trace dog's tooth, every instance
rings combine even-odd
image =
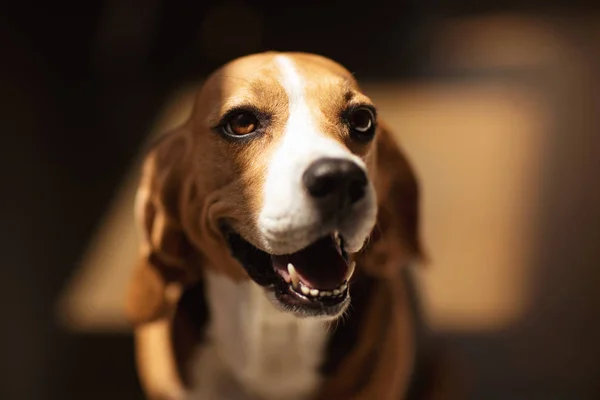
[[[355,270],[356,264],[357,263],[353,261],[350,265],[347,273],[345,279],[347,281],[349,281],[353,274]]]
[[[325,297],[327,294],[327,292],[325,291],[320,291],[319,293],[319,297]]]
[[[321,292],[325,294],[325,296],[329,296],[328,297],[332,295],[332,292],[330,291],[324,291],[326,292]]]
[[[348,286],[347,282],[346,284],[345,282],[340,288],[340,289],[342,292],[346,290]]]
[[[318,296],[319,294],[319,290],[315,289],[311,289],[310,291],[310,295],[314,297]]]
[[[310,289],[305,286],[301,285],[301,292],[305,295],[309,295],[310,291]]]
[[[338,289],[334,289],[333,292],[334,295],[338,295],[342,292]]]
[[[293,288],[296,289],[299,287],[299,278],[294,266],[290,263],[288,263],[287,268],[290,278],[291,279]]]

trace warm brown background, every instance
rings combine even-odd
[[[130,337],[122,316],[121,299],[135,249],[135,234],[131,225],[131,200],[139,152],[145,140],[185,117],[189,82],[199,80],[220,63],[240,54],[272,48],[320,52],[344,63],[355,72],[392,126],[415,166],[423,187],[423,230],[432,263],[420,273],[427,316],[438,337],[455,351],[470,379],[469,399],[600,399],[600,178],[600,14],[585,8],[561,10],[544,3],[525,12],[508,4],[481,3],[479,13],[470,13],[466,4],[401,3],[397,12],[347,6],[326,8],[308,5],[292,10],[267,2],[176,5],[157,1],[139,2],[114,1],[90,4],[88,9],[47,5],[45,9],[14,6],[0,15],[0,37],[6,39],[4,61],[0,65],[0,95],[3,147],[3,261],[0,277],[4,297],[0,399],[141,399],[133,368]],[[369,29],[351,29],[364,23]]]

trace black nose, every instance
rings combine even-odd
[[[334,208],[338,207],[343,208],[356,203],[364,197],[367,183],[367,177],[364,171],[355,163],[349,160],[333,158],[322,158],[311,164],[304,173],[302,178],[306,189],[311,196],[322,204],[326,208]]]

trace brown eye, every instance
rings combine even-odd
[[[374,126],[374,115],[372,111],[367,108],[358,108],[350,113],[348,117],[348,121],[352,129],[360,134],[371,134]]]
[[[258,125],[258,121],[255,115],[249,112],[239,112],[231,117],[227,123],[224,128],[227,134],[235,136],[242,136],[247,135],[253,132],[257,129]]]

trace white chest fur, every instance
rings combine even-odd
[[[327,331],[326,321],[310,318],[301,319],[277,309],[266,296],[264,289],[249,281],[238,285],[226,277],[207,272],[206,290],[211,316],[211,321],[208,331],[211,348],[203,350],[199,363],[205,366],[195,367],[200,371],[197,375],[199,385],[208,398],[219,398],[217,392],[208,397],[208,390],[220,391],[214,381],[228,379],[218,375],[229,375],[247,391],[258,398],[271,400],[280,399],[300,400],[306,398],[316,390],[320,382],[318,369],[323,357]],[[239,394],[239,398],[252,398],[252,396]],[[208,389],[212,383],[214,389]]]

